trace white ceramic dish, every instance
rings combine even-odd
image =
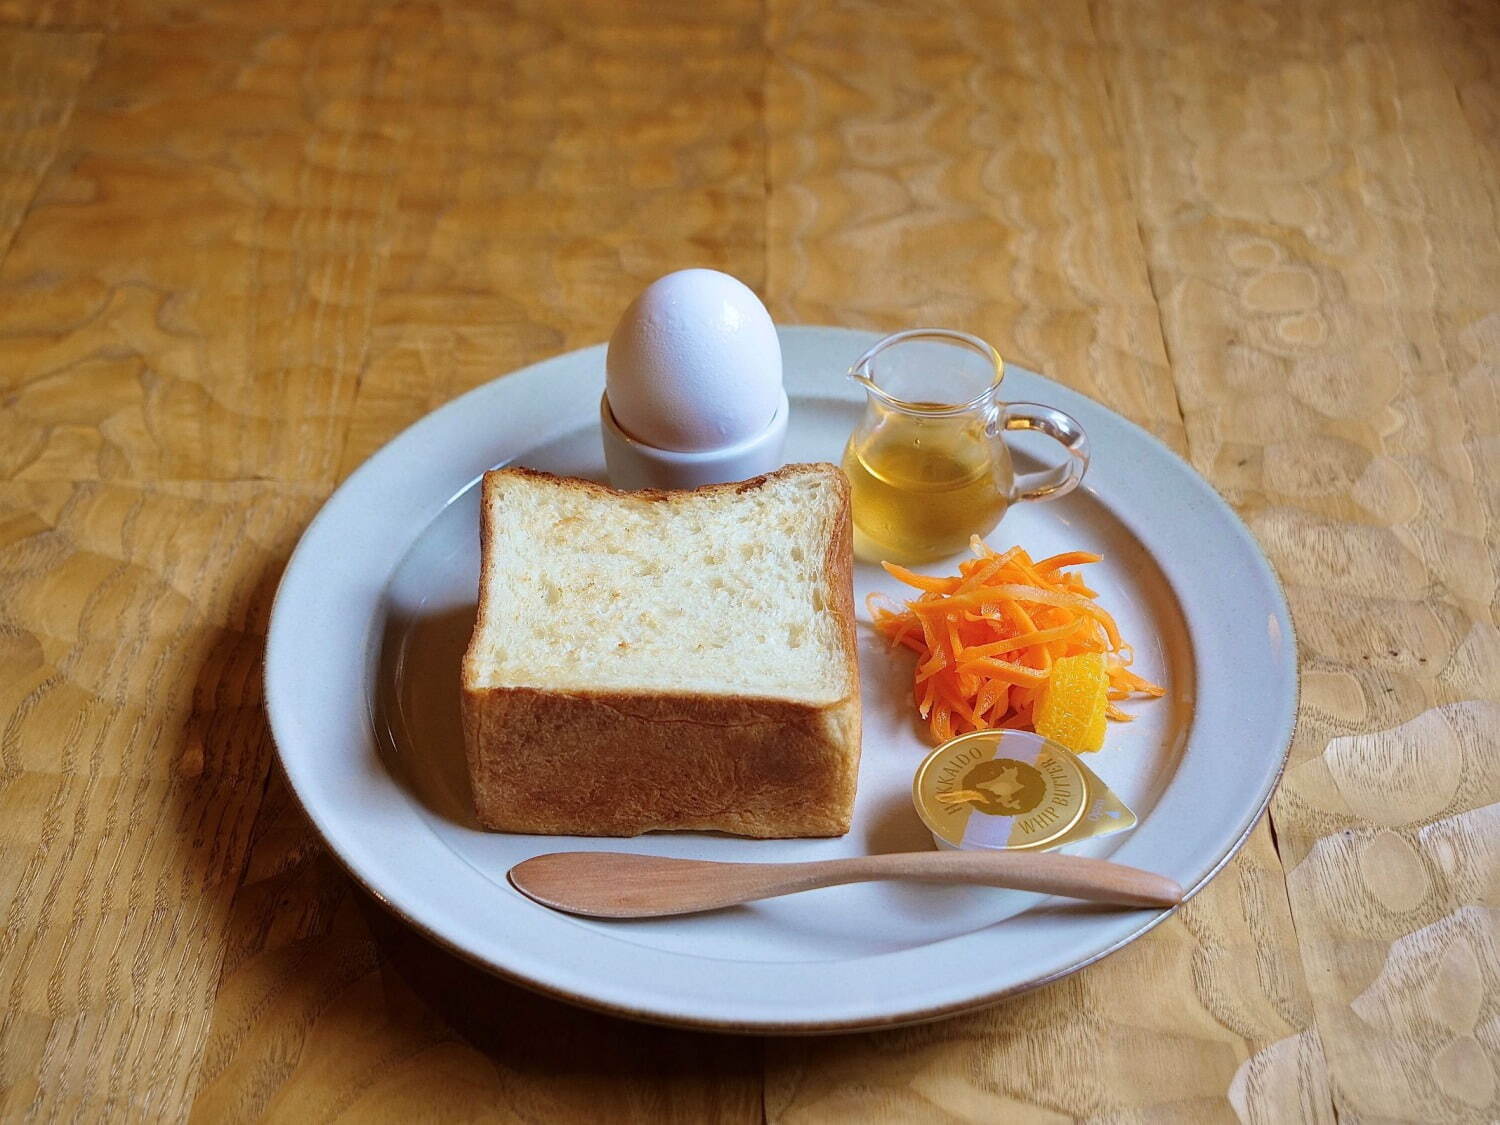
[[[833,888],[701,916],[611,924],[557,915],[522,898],[504,878],[513,863],[545,851],[590,847],[731,860],[797,860],[932,847],[910,801],[911,778],[927,747],[909,704],[910,665],[862,628],[860,655],[867,727],[853,831],[839,840],[752,841],[706,834],[660,834],[627,841],[488,834],[474,827],[457,717],[457,664],[472,618],[477,576],[477,477],[503,462],[603,478],[597,404],[604,383],[602,346],[557,357],[476,389],[411,426],[354,473],[326,503],[292,556],[275,601],[267,646],[266,701],[283,766],[309,817],[354,876],[399,914],[440,943],[522,984],[574,1002],[645,1020],[711,1028],[776,1032],[832,1031],[921,1021],[979,1006],[1065,975],[1115,950],[1162,920],[1164,912],[1110,911],[1006,891],[893,884]],[[1095,451],[1085,484],[1063,500],[1014,508],[990,541],[1023,543],[1036,554],[1083,547],[1106,555],[1090,576],[1137,650],[1137,669],[1169,687],[1167,700],[1133,705],[1138,721],[1112,727],[1110,745],[1088,763],[1142,818],[1136,830],[1074,849],[1165,873],[1196,891],[1235,853],[1263,810],[1284,762],[1296,706],[1296,663],[1289,616],[1276,579],[1244,527],[1204,481],[1150,435],[1086,398],[1021,369],[1008,370],[1006,396],[1056,405],[1084,423]],[[863,405],[863,392],[841,374],[877,337],[837,328],[783,329],[786,381],[792,400],[787,460],[836,459]],[[856,595],[899,588],[876,567],[856,567]]]

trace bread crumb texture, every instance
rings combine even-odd
[[[690,493],[620,493],[592,484],[515,471],[490,474],[484,496],[488,540],[479,620],[466,669],[468,687],[509,686],[599,692],[659,691],[766,696],[826,705],[852,692],[842,624],[833,608],[840,576],[829,546],[838,539],[836,521],[848,515],[843,482],[834,471],[784,471],[742,486],[727,486]]]

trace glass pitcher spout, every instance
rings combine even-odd
[[[965,416],[995,401],[1004,370],[1003,360],[993,346],[976,336],[942,329],[911,329],[885,337],[858,359],[846,374],[861,386],[870,397],[891,409],[930,416]]]

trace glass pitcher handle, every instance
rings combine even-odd
[[[1090,453],[1085,432],[1076,420],[1064,412],[1044,405],[1032,403],[1010,403],[1005,406],[1002,421],[1003,429],[1036,431],[1047,435],[1062,445],[1069,455],[1062,464],[1053,468],[1017,476],[1011,496],[1011,501],[1056,499],[1072,491],[1082,479],[1089,462]]]

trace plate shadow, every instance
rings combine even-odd
[[[460,665],[474,622],[475,606],[451,606],[436,610],[406,609],[391,603],[387,611],[378,657],[371,709],[377,754],[394,777],[431,812],[453,823],[478,829],[466,760],[461,716]]]

